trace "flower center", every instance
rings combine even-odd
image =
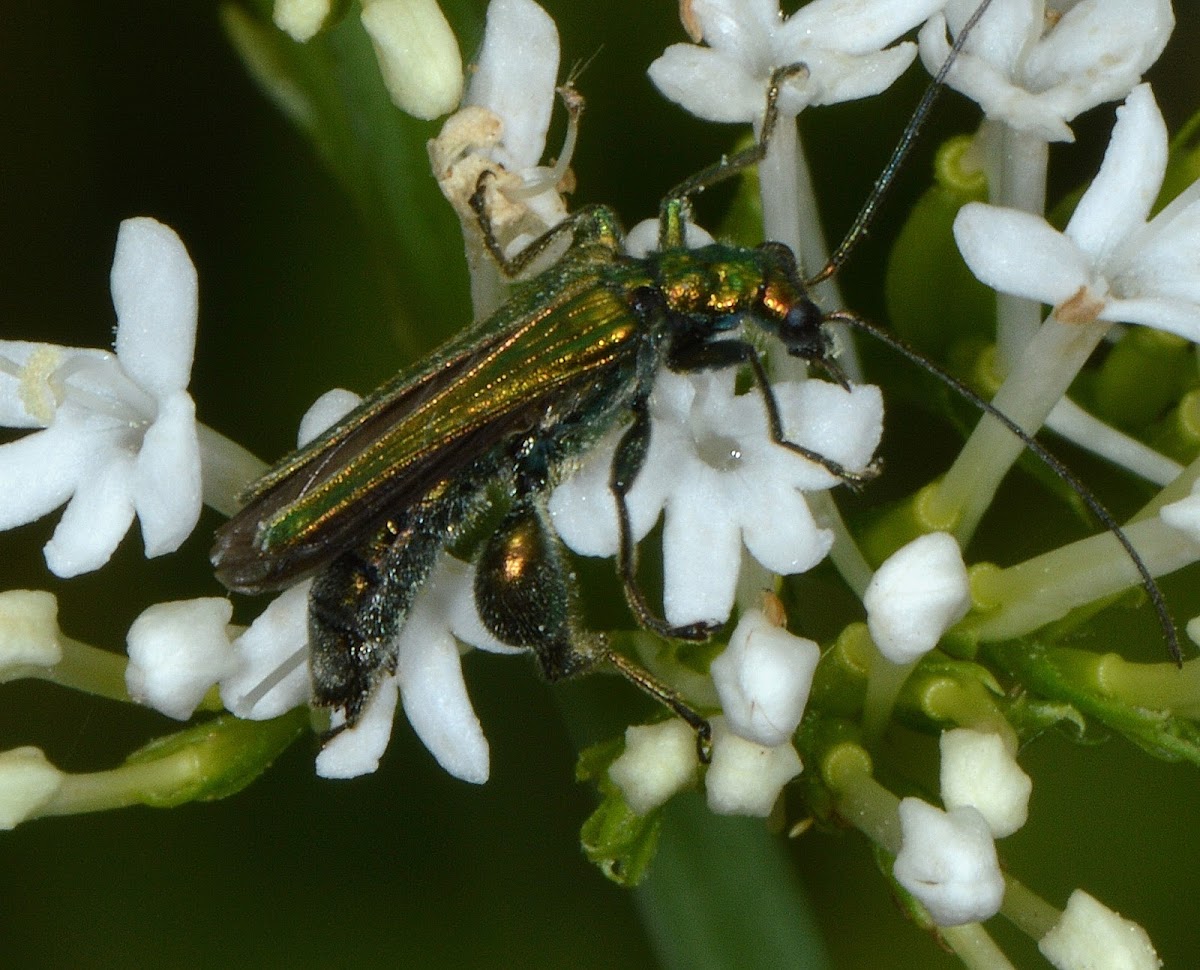
[[[696,440],[696,453],[703,462],[713,469],[723,472],[735,471],[739,467],[744,456],[739,442],[734,438],[720,434],[709,433],[699,436]]]

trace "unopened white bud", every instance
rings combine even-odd
[[[689,787],[695,779],[699,762],[695,732],[677,717],[657,724],[627,727],[625,734],[625,751],[609,766],[609,776],[621,791],[630,808],[639,815],[644,815],[663,804],[675,794]]]
[[[1059,970],[1090,970],[1109,967],[1125,970],[1156,970],[1162,965],[1144,928],[1109,909],[1081,889],[1072,893],[1061,919],[1039,942],[1039,951]]]
[[[971,605],[968,579],[958,543],[949,533],[939,532],[922,536],[903,547],[886,560],[872,578],[863,597],[872,638],[883,655],[894,664],[911,663],[935,647],[944,632],[965,615]]]
[[[731,731],[723,717],[712,718],[713,736],[712,762],[704,779],[709,809],[717,814],[768,817],[784,785],[802,772],[802,763],[791,743],[765,747],[746,740]]]
[[[966,729],[956,729],[942,733],[940,744],[941,754],[940,784],[943,804],[949,809],[971,805],[983,816],[995,837],[1009,836],[1023,826],[1028,816],[1028,803],[1032,788],[1032,780],[1019,766],[999,734]]]

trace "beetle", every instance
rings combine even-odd
[[[485,201],[486,173],[470,199],[486,244],[505,273],[514,278],[567,233],[570,247],[553,266],[514,287],[511,297],[489,318],[465,330],[421,364],[386,383],[320,437],[275,465],[245,493],[243,508],[218,530],[212,558],[219,580],[235,592],[276,591],[315,575],[309,602],[310,662],[315,702],[357,723],[383,677],[396,671],[396,635],[440,552],[479,519],[497,488],[507,494],[509,506],[477,555],[474,597],[483,625],[503,643],[529,649],[551,683],[610,664],[695,728],[703,752],[709,724],[668,687],[577,624],[564,554],[544,511],[544,497],[566,469],[610,430],[624,425],[609,473],[618,521],[617,567],[627,602],[640,626],[667,637],[701,640],[713,631],[709,625],[672,626],[652,610],[636,582],[636,555],[626,498],[650,447],[648,401],[655,377],[663,367],[682,373],[729,368],[748,368],[764,406],[772,442],[819,464],[853,487],[868,478],[784,438],[781,417],[758,348],[736,331],[745,323],[845,386],[826,325],[836,321],[870,331],[1000,420],[1075,489],[1132,556],[1176,652],[1178,648],[1158,588],[1111,516],[1076,478],[1006,416],[896,338],[845,311],[824,313],[808,295],[812,286],[835,272],[872,217],[949,67],[948,61],[932,85],[853,228],[821,273],[805,281],[789,248],[773,241],[751,248],[717,244],[687,250],[684,241],[691,197],[761,161],[775,125],[780,85],[803,64],[777,69],[769,83],[761,134],[755,145],[700,172],[673,189],[660,205],[659,251],[637,259],[624,253],[620,222],[607,206],[583,206],[510,260],[495,239]]]

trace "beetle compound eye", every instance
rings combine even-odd
[[[788,309],[780,324],[779,336],[790,355],[809,359],[826,357],[827,353],[827,341],[822,327],[823,313],[810,299],[802,298]]]

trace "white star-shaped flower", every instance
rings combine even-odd
[[[994,0],[973,31],[948,74],[947,83],[980,104],[988,118],[1006,123],[1017,130],[1034,132],[1051,141],[1074,141],[1068,122],[1087,109],[1125,96],[1162,52],[1175,24],[1169,0],[1083,0],[1071,4],[1058,20],[1048,16],[1044,0]],[[951,45],[947,32],[956,38],[980,0],[947,0],[944,11],[932,17],[918,35],[922,59],[930,73],[936,72],[949,56]]]
[[[627,498],[634,541],[642,539],[664,511],[664,609],[669,623],[724,622],[732,609],[743,545],[767,570],[782,575],[804,572],[820,562],[832,546],[832,532],[816,524],[802,493],[834,487],[840,482],[830,471],[770,441],[762,397],[756,389],[735,395],[733,371],[680,375],[663,370],[650,397],[651,433],[648,455]],[[786,439],[858,472],[868,466],[882,431],[882,400],[877,387],[862,385],[847,391],[831,383],[811,380],[773,385]],[[556,532],[571,549],[586,556],[613,556],[618,546],[616,508],[608,480],[621,430],[592,450],[578,472],[554,491],[548,505]]]
[[[708,46],[673,44],[649,67],[650,78],[664,95],[701,119],[719,122],[748,122],[760,118],[764,109],[767,86],[774,69],[802,63],[806,69],[783,83],[779,105],[782,114],[796,115],[808,105],[826,105],[876,95],[891,85],[916,57],[916,46],[910,42],[885,46],[932,15],[946,0],[815,0],[785,19],[776,0],[693,0],[690,6],[694,22]]]
[[[967,806],[944,812],[918,798],[902,799],[899,806],[903,845],[894,862],[893,874],[899,884],[923,904],[936,925],[946,927],[986,920],[998,912],[1004,893],[1004,880],[1000,871],[991,831],[983,817],[975,808]]]
[[[1194,183],[1148,222],[1148,217],[1161,185],[1167,162],[1167,132],[1149,85],[1143,84],[1133,90],[1121,108],[1100,171],[1080,201],[1064,232],[1060,233],[1040,216],[974,202],[962,208],[953,226],[957,243],[971,271],[989,287],[1054,306],[1057,318],[1066,324],[1099,321],[1141,324],[1200,341],[1200,182]]]
[[[0,530],[34,521],[66,503],[66,508],[44,554],[52,572],[65,578],[93,570],[107,562],[136,515],[140,521],[147,557],[175,551],[196,525],[202,502],[200,456],[193,403],[187,391],[193,355],[198,303],[196,273],[182,243],[172,229],[147,217],[121,223],[111,275],[111,290],[117,317],[115,353],[17,341],[0,341],[0,426],[42,429],[0,447]]]

